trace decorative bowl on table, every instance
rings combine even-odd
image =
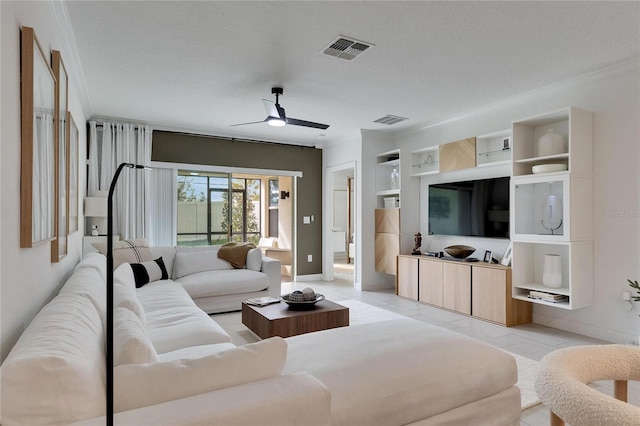
[[[281,298],[284,302],[288,304],[290,309],[299,310],[312,309],[316,303],[321,301],[325,299],[324,295],[316,293],[313,294],[313,299],[309,300],[309,297],[305,298],[299,297],[298,293],[302,293],[298,291],[288,294],[282,295]]]
[[[462,259],[466,258],[475,252],[475,248],[469,246],[463,245],[453,245],[445,248],[444,250],[446,253],[455,258]]]

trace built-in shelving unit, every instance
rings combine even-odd
[[[512,268],[485,262],[464,262],[423,256],[401,255],[397,259],[398,270],[396,282],[396,294],[402,297],[507,326],[511,326],[529,323],[532,319],[531,304],[512,299]]]
[[[385,207],[384,198],[395,198],[396,202],[395,207],[399,207],[401,188],[401,169],[400,150],[394,150],[376,155],[377,162],[376,167],[376,184],[377,206],[381,208]],[[395,169],[397,179],[392,179],[392,173]]]
[[[593,177],[593,113],[573,107],[513,122],[511,193],[510,197],[511,227],[510,233],[513,244],[513,298],[565,309],[576,309],[593,304]],[[564,152],[558,154],[538,156],[538,140],[549,128],[562,135],[566,144]],[[562,284],[558,289],[543,285],[544,258],[548,254],[560,256]],[[530,290],[566,297],[556,302],[528,298]],[[534,166],[560,164],[567,170],[545,173],[534,173]]]
[[[435,146],[415,151],[411,155],[411,176],[420,176],[438,173],[439,171],[439,146]]]
[[[510,164],[512,160],[511,149],[511,129],[510,129],[479,136],[476,139],[476,153],[477,157],[476,161],[477,167],[484,167]]]

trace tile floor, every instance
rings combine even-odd
[[[310,282],[288,282],[282,284],[282,294],[307,287],[311,287],[331,300],[355,299],[418,320],[446,328],[481,340],[495,346],[534,360],[539,360],[549,352],[565,347],[588,344],[604,344],[608,342],[535,324],[512,327],[504,327],[412,301],[403,299],[395,295],[392,290],[358,292],[354,290],[352,275],[337,273],[333,282],[318,281]],[[222,327],[239,335],[244,340],[234,343],[240,344],[259,340],[256,336],[241,324],[240,313],[219,314],[214,317]],[[540,404],[522,412],[521,426],[536,426],[549,425],[549,410]],[[629,382],[629,401],[635,405],[640,405],[640,382]],[[613,394],[612,382],[595,382],[591,386],[609,395]]]

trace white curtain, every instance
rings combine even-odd
[[[90,142],[89,150],[88,195],[93,196],[98,191],[108,191],[117,167],[123,162],[144,165],[149,165],[151,158],[151,130],[149,126],[120,123],[113,123],[105,122],[100,124],[91,120],[89,132]],[[120,176],[113,196],[113,216],[114,234],[119,235],[122,239],[139,238],[148,238],[151,226],[149,219],[150,181],[150,173],[142,169],[136,169],[124,168]]]
[[[150,191],[151,195],[149,224],[150,228],[148,238],[152,246],[176,246],[177,222],[176,218],[177,210],[177,170],[173,169],[166,169],[154,168],[151,172],[151,186]]]

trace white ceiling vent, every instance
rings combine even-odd
[[[375,123],[390,125],[396,124],[403,121],[408,120],[408,118],[404,117],[396,116],[388,114],[378,119],[374,120]]]
[[[369,48],[373,46],[373,44],[360,41],[351,38],[340,36],[323,49],[322,53],[331,56],[347,60],[352,60]]]

